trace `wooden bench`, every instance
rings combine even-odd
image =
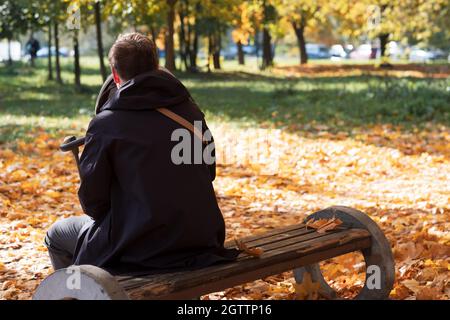
[[[264,234],[249,237],[242,239],[248,247],[261,247],[264,253],[258,258],[242,253],[235,262],[217,265],[197,270],[136,277],[128,276],[113,276],[104,270],[94,266],[86,265],[59,270],[47,277],[36,290],[33,299],[39,300],[58,299],[194,299],[200,296],[283,272],[293,270],[296,282],[301,284],[305,271],[309,273],[313,281],[321,284],[321,292],[324,297],[337,298],[335,291],[328,285],[321,273],[318,262],[350,252],[359,251],[363,254],[367,268],[365,285],[356,298],[361,299],[387,299],[394,283],[394,261],[389,243],[375,222],[362,212],[346,207],[331,207],[311,214],[303,223],[273,230]],[[338,229],[320,233],[305,225],[308,220],[334,217],[340,218],[344,222]],[[79,287],[74,284],[74,270],[79,271]],[[227,243],[226,247],[234,247],[235,243]],[[372,282],[374,276],[380,277]]]

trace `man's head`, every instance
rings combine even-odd
[[[137,33],[130,33],[128,34],[120,35],[109,51],[109,59],[115,83],[119,86],[122,83],[131,79],[139,74],[157,69],[158,67],[158,58],[155,45],[153,41],[144,35]]]

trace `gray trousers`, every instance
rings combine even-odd
[[[85,224],[90,224],[94,221],[89,217],[85,215],[83,216],[70,217],[58,221],[53,224],[47,232],[45,239],[45,245],[47,246],[51,262],[54,270],[65,268],[71,265],[75,251],[77,240],[82,228]]]

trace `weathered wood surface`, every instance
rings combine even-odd
[[[353,251],[360,251],[364,257],[367,269],[365,285],[356,299],[387,299],[392,288],[395,276],[394,262],[390,245],[379,226],[364,213],[348,207],[335,206],[314,213],[305,220],[337,217],[344,222],[339,228],[325,233],[319,233],[303,224],[274,229],[266,233],[241,239],[249,248],[258,247],[263,248],[263,253],[258,259],[243,252],[235,262],[217,265],[192,271],[143,276],[112,276],[104,270],[93,266],[79,266],[81,287],[76,290],[67,288],[67,284],[72,273],[68,272],[70,268],[59,270],[45,279],[36,291],[34,299],[190,299],[209,293],[223,290],[230,287],[263,278],[286,271],[293,270],[296,281],[301,283],[304,275],[307,271],[315,282],[320,282],[323,293],[331,298],[337,298],[336,294],[323,278],[318,262]],[[375,268],[379,270],[380,288],[368,285],[369,277],[373,277]],[[227,242],[226,247],[235,247],[235,242]]]
[[[366,214],[358,210],[349,207],[341,206],[333,206],[314,213],[308,216],[306,220],[329,219],[334,217],[338,218],[343,222],[342,226],[346,228],[361,228],[367,230],[371,236],[371,247],[360,250],[364,257],[366,268],[366,280],[362,289],[355,298],[363,300],[387,299],[393,287],[395,279],[395,265],[391,247],[389,242],[380,227]],[[333,289],[327,284],[322,275],[318,264],[313,264],[300,269],[294,270],[295,280],[301,283],[304,271],[312,275],[313,281],[317,281],[321,283],[321,289],[324,290],[329,297],[333,298],[337,297]],[[379,278],[379,286],[372,287],[369,282],[373,284],[374,277]]]
[[[236,262],[224,264],[187,272],[171,273],[139,277],[120,276],[115,278],[127,293],[131,299],[187,299],[204,294],[223,290],[230,287],[255,280],[310,264],[339,255],[358,250],[362,250],[371,247],[371,234],[365,229],[344,229],[336,230],[325,233],[319,233],[303,224],[277,229],[261,235],[248,237],[243,239],[248,247],[261,247],[264,251],[260,257],[256,258],[244,253],[239,256]],[[235,243],[229,242],[225,245],[232,248]]]

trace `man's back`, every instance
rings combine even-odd
[[[180,141],[172,141],[173,131],[183,129],[177,122],[154,110],[159,107],[166,107],[190,122],[201,121],[203,131],[207,130],[203,115],[193,102],[184,86],[169,72],[158,70],[138,76],[110,94],[107,102],[100,108],[100,112],[91,123],[88,130],[85,149],[81,158],[81,169],[82,181],[79,192],[80,201],[86,213],[94,219],[95,223],[84,231],[77,245],[75,264],[92,264],[103,267],[131,271],[174,268],[193,268],[208,265],[218,261],[233,259],[237,252],[223,249],[225,233],[224,222],[216,200],[212,184],[215,173],[214,164],[194,163],[195,136],[190,133],[191,162],[182,164],[174,163],[173,150]]]
[[[215,163],[212,159],[213,143],[204,143],[201,132],[205,133],[206,140],[212,140],[202,113],[195,104],[186,88],[169,72],[158,67],[158,58],[155,44],[148,38],[136,32],[119,37],[110,49],[109,56],[112,74],[104,84],[97,100],[96,115],[90,124],[86,136],[84,149],[80,159],[80,177],[79,200],[87,216],[65,218],[58,221],[48,230],[45,240],[53,267],[58,269],[67,267],[71,264],[90,264],[101,267],[115,273],[146,273],[163,270],[186,269],[208,266],[216,262],[234,260],[239,251],[224,249],[225,228],[224,221],[217,203],[212,183],[215,177]]]

